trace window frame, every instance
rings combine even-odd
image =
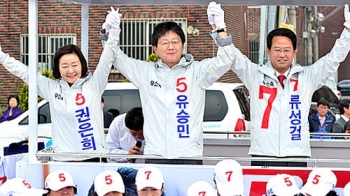
[[[52,71],[53,65],[53,61],[54,55],[58,48],[68,44],[77,44],[77,34],[73,33],[63,33],[59,34],[38,34],[38,70],[41,74],[45,69]],[[28,34],[21,34],[20,37],[20,58],[21,62],[27,65],[28,65],[29,53],[29,39]],[[57,42],[62,42],[58,45]],[[42,60],[40,59],[44,59],[44,61]]]

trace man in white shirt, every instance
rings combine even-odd
[[[142,107],[136,107],[129,110],[126,114],[122,114],[116,117],[110,125],[108,134],[106,139],[106,143],[108,150],[109,148],[109,153],[121,154],[136,155],[143,154],[145,144],[144,140],[143,131],[144,117],[143,119]],[[145,160],[121,158],[117,157],[118,158],[110,158],[109,161],[120,162],[130,162],[134,163],[135,161],[139,163],[145,162],[143,161]]]

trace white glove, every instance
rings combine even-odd
[[[107,33],[110,29],[120,29],[120,19],[122,15],[122,14],[119,13],[119,7],[116,11],[111,5],[111,11],[109,11],[109,14],[107,14],[105,21],[102,26],[103,29],[106,29]]]
[[[345,4],[344,11],[344,15],[345,21],[343,25],[348,28],[350,28],[350,15],[349,8],[348,4]]]
[[[208,6],[207,12],[209,24],[211,25],[215,24],[213,10],[217,9],[216,8],[216,2],[210,2]]]
[[[208,15],[209,23],[211,22],[209,18],[211,18],[213,14],[214,24],[215,24],[217,29],[221,29],[226,28],[226,25],[224,21],[224,12],[221,7],[221,4],[216,4],[215,2],[211,2],[208,7],[207,13]]]

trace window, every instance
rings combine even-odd
[[[44,124],[51,123],[51,115],[50,111],[49,102],[47,102],[38,109],[38,124]],[[28,116],[23,119],[23,120],[19,122],[19,125],[28,125],[29,120],[29,116]]]
[[[38,37],[38,66],[39,72],[43,73],[43,69],[52,70],[53,64],[53,59],[54,55],[58,48],[68,44],[76,44],[77,36],[76,34],[39,34]],[[29,45],[29,41],[28,34],[22,34],[21,37],[21,47],[20,56],[21,62],[27,65],[28,65],[29,57],[28,55],[30,46]]]
[[[206,90],[205,107],[204,113],[204,117],[203,121],[205,122],[210,121],[222,121],[225,117],[227,113],[228,109],[228,104],[227,104],[225,96],[222,91],[218,90]]]
[[[255,63],[259,63],[259,42],[255,41],[249,41],[249,59],[251,59],[251,61]]]
[[[185,33],[187,26],[187,18],[165,19],[150,19],[140,18],[138,19],[125,19],[121,21],[121,26],[122,32],[121,30],[119,45],[122,51],[127,55],[136,59],[142,60],[146,60],[150,54],[154,53],[153,52],[151,40],[151,36],[155,26],[160,22],[171,21],[177,22]],[[185,42],[184,52],[187,53],[187,46]],[[187,36],[186,32],[184,36]]]
[[[104,91],[103,95],[102,95],[104,99],[104,111],[108,111],[110,109],[115,109],[119,110],[120,114],[128,112],[131,108],[136,107],[141,107],[140,95],[138,89],[127,89],[123,90],[108,90]]]

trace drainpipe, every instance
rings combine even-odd
[[[259,62],[258,62],[260,65],[264,63],[265,53],[265,43],[266,31],[267,13],[267,6],[261,6],[260,17],[260,26],[259,45]]]

